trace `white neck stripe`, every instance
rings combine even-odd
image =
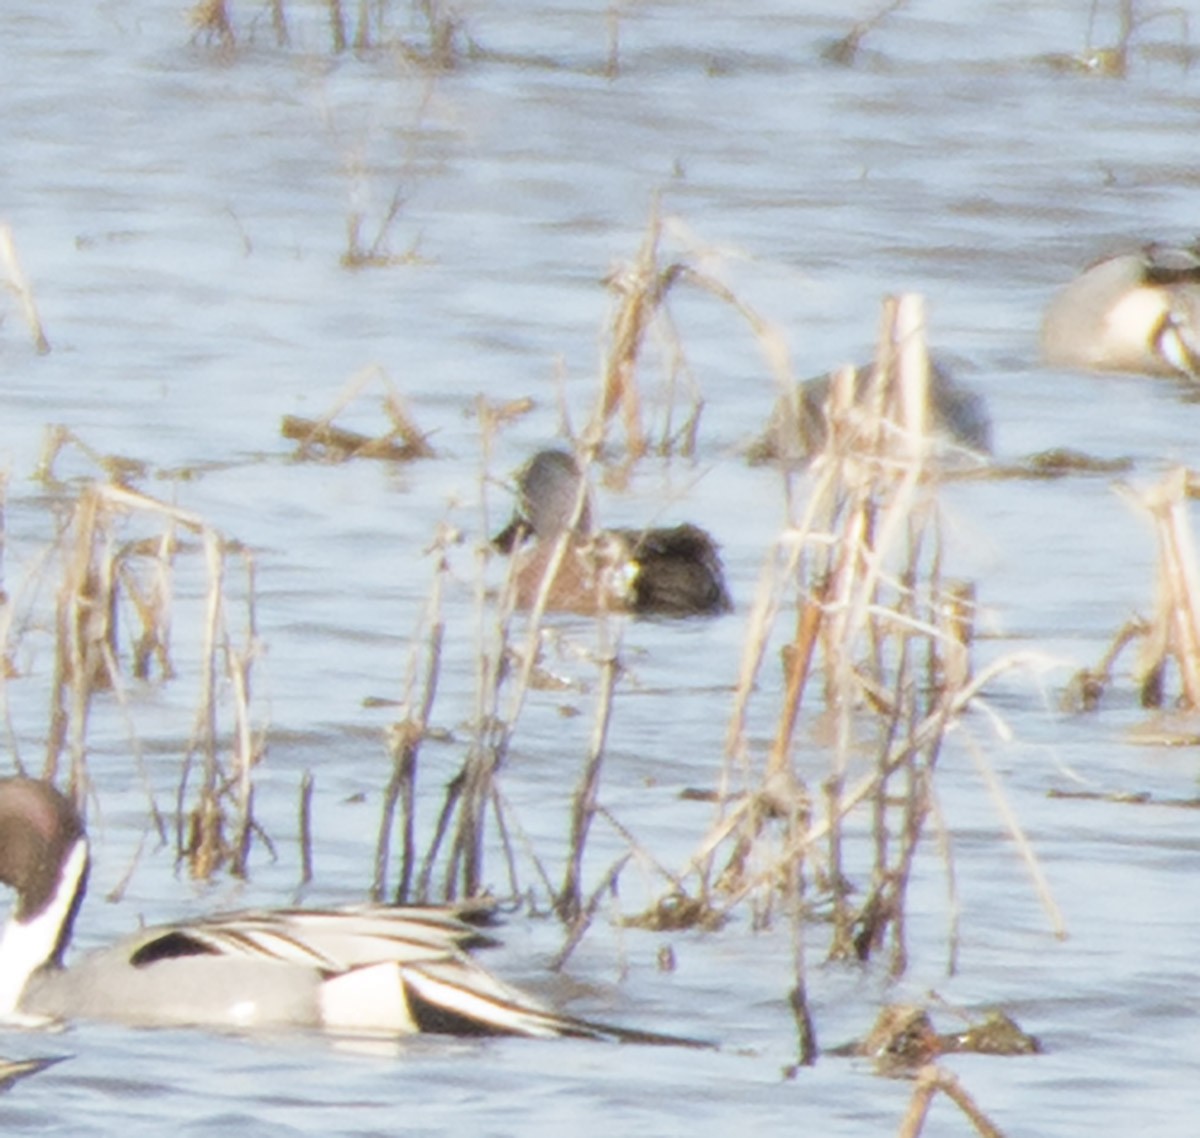
[[[10,916],[0,939],[0,1016],[9,1016],[17,1011],[28,979],[36,970],[49,962],[58,943],[86,870],[88,855],[86,838],[81,837],[76,840],[63,864],[58,885],[49,902],[39,913],[24,922]]]

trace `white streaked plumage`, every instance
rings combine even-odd
[[[1200,379],[1200,246],[1182,248],[1153,244],[1138,251],[1110,257],[1089,267],[1054,298],[1047,310],[1042,327],[1042,355],[1050,365],[1097,371],[1119,371]]]
[[[484,970],[466,951],[489,941],[479,930],[451,908],[364,906],[326,910],[253,910],[146,928],[63,967],[63,955],[86,884],[87,845],[82,822],[71,803],[47,783],[27,778],[0,779],[0,880],[14,888],[17,897],[0,945],[0,1016],[104,1019],[139,1025],[209,1026],[242,1029],[309,1027],[341,1033],[402,1035],[429,1031],[465,1035],[573,1036],[659,1043],[691,1042],[592,1023],[562,1014]]]

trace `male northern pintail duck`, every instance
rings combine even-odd
[[[1044,319],[1041,336],[1043,356],[1050,365],[1087,370],[1119,371],[1200,379],[1200,243],[1186,248],[1151,243],[1137,252],[1118,254],[1091,265],[1052,300]]]
[[[809,459],[825,446],[827,435],[826,408],[833,376],[828,373],[797,384],[794,397],[779,400],[769,420],[766,432],[751,445],[749,456],[752,462],[782,461],[791,462]],[[928,395],[930,410],[930,429],[955,446],[986,456],[992,454],[992,424],[984,398],[956,380],[944,362],[933,359],[930,364]],[[867,393],[875,370],[868,364],[855,370],[855,398],[860,401]]]
[[[428,1032],[462,1035],[568,1036],[654,1043],[693,1043],[656,1034],[611,1027],[566,1016],[490,975],[466,951],[491,942],[452,909],[373,906],[328,910],[288,909],[238,912],[195,921],[144,928],[108,947],[88,953],[68,968],[62,963],[88,876],[89,854],[83,821],[72,803],[47,782],[23,777],[0,778],[0,880],[15,890],[14,904],[0,942],[0,1014],[11,1023],[79,1018],[107,1020],[142,1026],[204,1026],[230,1029],[315,1028],[335,1033],[397,1036]]]
[[[706,531],[687,523],[665,528],[604,530],[594,528],[585,479],[574,456],[558,449],[541,450],[518,472],[518,506],[512,521],[492,541],[497,548],[517,558],[513,570],[518,608],[532,607],[560,540],[567,543],[546,603],[549,609],[587,613],[608,609],[652,616],[681,617],[722,614],[732,607],[716,545]]]

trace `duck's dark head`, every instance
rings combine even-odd
[[[87,869],[86,835],[83,821],[72,802],[48,782],[24,777],[0,778],[0,881],[14,889],[16,897],[11,916],[22,924],[30,924],[47,914],[59,927],[50,958],[57,961],[68,939],[74,917],[84,893]]]
[[[590,504],[583,489],[583,475],[574,457],[563,450],[547,449],[537,453],[519,472],[517,480],[518,504],[513,519],[493,540],[493,545],[502,552],[510,553],[527,537],[550,539],[569,528],[585,534],[591,530]],[[585,494],[581,505],[579,500],[581,491]]]

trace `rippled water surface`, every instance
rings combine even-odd
[[[929,299],[931,341],[989,402],[1002,460],[1058,445],[1135,461],[1130,482],[1148,486],[1170,463],[1194,461],[1200,411],[1170,382],[1049,372],[1037,364],[1036,324],[1050,294],[1088,260],[1127,243],[1195,235],[1200,70],[1185,68],[1173,18],[1145,27],[1124,80],[1063,72],[1043,57],[1085,47],[1087,0],[912,2],[868,37],[853,68],[822,62],[821,50],[850,28],[845,4],[650,2],[621,8],[618,75],[606,76],[611,22],[603,4],[469,1],[459,12],[479,54],[438,75],[391,50],[332,55],[324,5],[291,0],[289,47],[275,46],[267,5],[231,0],[236,50],[192,40],[184,0],[101,0],[65,5],[6,0],[0,16],[1,219],[11,226],[54,350],[37,356],[13,300],[2,299],[0,454],[9,473],[7,589],[26,600],[62,498],[31,479],[47,424],[62,423],[95,450],[146,462],[141,488],[197,514],[255,551],[262,658],[255,669],[255,712],[273,733],[256,800],[277,856],[256,850],[249,884],[198,889],[148,846],[119,903],[105,904],[143,837],[146,807],[121,714],[104,704],[92,720],[96,867],[78,938],[87,945],[137,923],[226,904],[287,902],[299,877],[294,804],[303,772],[315,777],[315,901],[358,900],[368,890],[390,712],[363,700],[399,696],[436,567],[429,545],[444,520],[462,530],[445,596],[448,639],[435,722],[453,732],[473,713],[475,543],[510,505],[495,485],[480,512],[481,440],[474,399],[534,398],[536,408],[501,434],[489,467],[497,479],[558,433],[560,399],[578,424],[591,406],[609,300],[601,278],[636,251],[657,193],[672,251],[704,266],[785,335],[798,376],[868,354],[883,293],[917,290]],[[1093,664],[1122,620],[1151,602],[1155,551],[1149,527],[1102,475],[1052,482],[964,482],[944,487],[951,572],[978,581],[986,657],[1033,648],[1057,666],[1005,679],[992,695],[1010,738],[980,714],[966,720],[1031,841],[1070,935],[1058,941],[967,748],[949,743],[939,770],[941,805],[954,842],[963,939],[957,975],[946,976],[946,883],[932,845],[916,867],[911,973],[893,988],[878,971],[812,967],[808,984],[822,1044],[864,1034],[882,1001],[937,992],[965,1008],[1002,1004],[1047,1045],[1039,1058],[950,1060],[978,1103],[1010,1134],[1195,1133],[1200,843],[1192,810],[1048,799],[1054,786],[1192,796],[1196,751],[1135,746],[1126,733],[1142,721],[1126,680],[1098,716],[1063,716],[1056,699],[1073,665]],[[583,1014],[728,1042],[722,1053],[518,1041],[473,1045],[426,1040],[383,1054],[352,1053],[311,1038],[256,1040],[99,1027],[0,1037],[4,1053],[73,1056],[0,1101],[6,1133],[224,1134],[894,1133],[912,1088],[832,1057],[790,1081],[792,946],[787,930],[657,935],[598,925],[559,977],[545,970],[560,938],[553,924],[516,917],[492,965]],[[602,800],[667,865],[682,865],[711,820],[709,807],[679,800],[681,787],[712,785],[720,769],[729,697],[762,558],[785,516],[778,476],[741,458],[771,409],[775,382],[744,322],[711,296],[680,291],[672,309],[704,407],[696,460],[644,460],[627,488],[601,495],[605,521],[698,519],[719,538],[738,611],[709,623],[629,625]],[[278,429],[283,414],[320,415],[358,372],[384,368],[441,457],[421,463],[296,464]],[[503,787],[531,847],[558,856],[569,795],[591,731],[589,694],[537,692],[521,722]],[[180,582],[181,679],[129,693],[151,780],[168,795],[193,723],[199,568]],[[35,763],[44,738],[52,636],[37,624],[25,631],[8,697],[15,745]],[[343,268],[351,215],[369,245],[399,194],[386,268]],[[421,754],[430,805],[461,760],[463,741],[428,743]],[[599,826],[592,869],[598,875],[623,844]],[[965,1123],[943,1102],[925,1133],[965,1133]],[[587,621],[556,622],[578,649],[596,642]],[[420,25],[396,4],[390,29],[418,41]],[[377,427],[377,403],[352,409],[348,426]],[[815,745],[800,760],[817,776],[827,760]],[[675,972],[656,969],[661,944],[675,949]],[[567,647],[562,670],[595,680]],[[74,450],[62,474],[94,472]]]

